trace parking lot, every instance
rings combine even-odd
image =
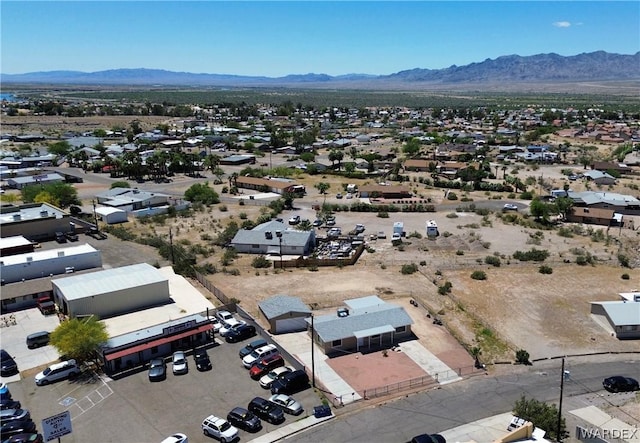
[[[64,381],[41,387],[35,385],[32,374],[25,374],[23,379],[9,385],[14,398],[21,401],[24,408],[29,409],[34,420],[41,429],[40,420],[68,409],[71,413],[73,433],[63,438],[64,442],[158,442],[176,432],[186,433],[190,442],[217,441],[202,434],[201,423],[206,416],[213,414],[226,418],[227,413],[236,406],[246,407],[254,396],[268,398],[271,392],[260,387],[258,383],[250,378],[238,355],[238,351],[253,339],[233,344],[225,343],[221,337],[216,337],[216,344],[207,349],[214,369],[206,372],[197,372],[192,354],[188,354],[189,372],[184,375],[172,375],[171,364],[167,363],[167,379],[159,382],[149,382],[146,369],[115,380],[105,377],[85,377],[76,381]],[[291,395],[304,406],[304,412],[299,416],[286,415],[285,422],[276,426],[262,420],[263,428],[255,434],[240,430],[240,441],[247,441],[313,414],[313,407],[322,403],[312,388]]]

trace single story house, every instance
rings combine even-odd
[[[612,329],[618,339],[636,339],[640,338],[640,302],[620,301],[605,301],[601,302],[591,302],[591,313],[604,319]]]
[[[251,189],[263,192],[271,192],[279,194],[283,194],[286,192],[294,192],[294,188],[300,185],[293,180],[276,178],[264,178],[245,176],[239,176],[235,179],[235,183],[238,188]]]
[[[592,170],[607,171],[611,170],[616,172],[620,174],[628,174],[633,172],[632,168],[627,165],[623,163],[612,162],[598,161],[594,161],[590,166]]]
[[[103,207],[99,207],[94,210],[96,214],[104,223],[110,224],[123,223],[128,221],[128,216],[126,211],[124,210],[112,207],[105,206]]]
[[[240,229],[231,241],[230,244],[238,253],[244,253],[281,256],[286,255],[303,256],[311,254],[315,248],[316,244],[315,230],[304,231],[289,229],[289,225],[273,220],[257,226],[250,230]]]
[[[616,178],[605,172],[598,170],[591,170],[583,173],[583,175],[587,180],[599,185],[612,185],[616,183]]]
[[[255,164],[256,160],[255,155],[242,155],[232,155],[222,158],[219,162],[220,165],[234,165],[251,164]]]
[[[611,192],[600,192],[588,191],[580,192],[568,191],[568,197],[572,199],[574,203],[574,207],[580,207],[597,208],[612,209],[618,213],[628,215],[640,215],[640,200],[633,196]]]
[[[437,162],[433,160],[421,159],[407,159],[404,164],[404,169],[407,171],[414,171],[425,172],[429,171],[431,167],[435,168]]]
[[[622,225],[622,214],[615,213],[613,209],[581,207],[572,207],[567,216],[567,221],[570,222],[593,224],[607,226],[615,226]]]
[[[8,178],[7,185],[11,188],[20,190],[27,186],[34,185],[39,185],[53,183],[64,182],[65,180],[63,176],[57,173],[48,173],[43,174],[33,175],[28,176]]]
[[[312,315],[310,309],[297,297],[285,295],[276,295],[258,303],[260,310],[269,323],[270,327],[269,329],[272,334],[279,334],[291,332],[303,331],[307,329],[307,324],[306,319]]]
[[[130,212],[152,207],[169,205],[171,197],[169,195],[155,192],[142,191],[135,188],[114,188],[97,195],[97,199],[100,204],[125,211]]]
[[[388,303],[373,295],[344,301],[346,308],[341,308],[334,314],[319,316],[306,320],[309,325],[313,324],[313,341],[327,354],[342,351],[359,351],[372,348],[391,347],[400,339],[412,336],[411,327],[413,321],[403,307]]]
[[[387,199],[400,198],[409,198],[412,196],[410,188],[407,186],[402,186],[394,185],[390,186],[382,185],[365,185],[359,188],[359,198],[369,198],[378,197]]]

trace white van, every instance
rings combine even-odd
[[[69,360],[54,364],[48,367],[43,371],[39,373],[35,376],[35,381],[36,385],[41,386],[48,384],[52,382],[67,378],[71,378],[79,375],[81,371],[77,365],[75,360],[71,359]]]
[[[263,359],[279,352],[277,348],[274,344],[270,344],[255,350],[251,353],[243,358],[243,364],[248,370],[255,363]]]

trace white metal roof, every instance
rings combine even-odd
[[[17,236],[12,236],[8,237],[0,238],[0,249],[10,248],[18,246],[22,246],[26,245],[31,244],[31,241],[25,238],[24,236],[19,235]]]
[[[98,251],[95,248],[86,242],[85,244],[63,248],[59,248],[26,253],[7,256],[0,258],[0,262],[4,266],[14,265],[24,263],[41,261],[64,256],[69,257],[67,256],[79,255]]]
[[[146,263],[132,265],[116,268],[58,279],[52,282],[53,285],[61,290],[67,300],[81,299],[105,293],[134,288],[139,286],[162,282],[168,282],[168,279],[156,268]]]

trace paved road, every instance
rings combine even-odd
[[[292,437],[290,441],[301,442],[406,442],[417,434],[440,432],[490,416],[509,411],[521,395],[547,402],[555,402],[559,399],[561,360],[534,366],[519,374],[471,379],[458,383],[443,386],[439,389],[413,395],[375,407],[349,413]],[[571,403],[571,397],[595,391],[602,391],[602,379],[606,376],[620,373],[640,379],[640,356],[622,357],[620,361],[574,364],[568,358],[566,368],[570,368],[571,380],[565,382],[563,412],[579,406]]]

